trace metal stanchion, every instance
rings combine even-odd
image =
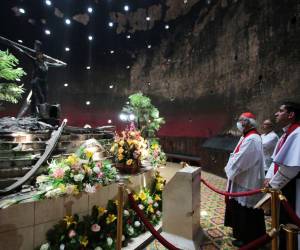
[[[283,230],[285,231],[286,239],[286,249],[289,250],[296,250],[297,248],[297,237],[299,229],[296,225],[290,224],[288,224],[283,226]]]
[[[272,220],[271,221],[272,229],[274,229],[277,231],[279,231],[279,208],[280,202],[279,197],[280,191],[274,189],[270,189],[271,197],[271,216]],[[278,250],[279,248],[279,244],[278,236],[274,236],[272,240],[272,250]]]
[[[116,246],[116,250],[121,250],[122,246],[122,239],[123,231],[122,233],[123,216],[123,212],[124,194],[124,183],[120,183],[118,186],[118,198],[117,215],[117,237]]]

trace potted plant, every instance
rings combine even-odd
[[[160,117],[158,109],[152,104],[150,98],[144,95],[140,92],[138,92],[129,96],[129,104],[125,105],[122,110],[122,114],[127,114],[128,116],[132,115],[133,120],[137,126],[137,129],[140,130],[141,134],[144,138],[155,137],[155,133],[159,130],[160,126],[165,123],[164,118]]]

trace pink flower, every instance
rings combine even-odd
[[[103,172],[101,172],[97,174],[97,178],[100,178],[98,179],[102,178],[103,174]]]
[[[64,177],[64,170],[62,168],[59,168],[55,169],[55,170],[52,175],[53,175],[54,178],[59,179]]]
[[[103,166],[102,163],[103,162],[98,162],[97,161],[96,166],[100,168]]]
[[[91,231],[95,232],[99,232],[101,228],[98,224],[93,224],[91,227]]]
[[[76,232],[74,230],[70,230],[68,236],[69,234],[69,238],[74,238],[72,237],[76,236]]]

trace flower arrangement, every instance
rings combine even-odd
[[[127,166],[132,167],[136,167],[136,163],[139,165],[142,160],[146,158],[148,154],[147,145],[147,141],[141,136],[140,131],[136,130],[134,124],[132,123],[129,128],[122,132],[120,137],[117,133],[116,135],[110,151],[113,155],[116,163],[123,163]]]
[[[47,232],[47,242],[40,247],[40,250],[63,249],[73,250],[78,249],[110,250],[115,249],[116,243],[115,241],[117,228],[117,210],[118,202],[110,200],[106,208],[97,206],[93,206],[91,214],[80,219],[78,215],[71,216],[67,216]],[[152,224],[156,225],[159,221],[161,217],[162,199],[162,191],[164,184],[163,178],[157,172],[151,190],[144,189],[133,196],[141,209],[144,210],[146,216]],[[145,227],[132,209],[130,208],[127,202],[124,206],[123,215],[123,246],[126,246],[130,239],[137,236],[146,231]]]
[[[165,165],[167,160],[166,155],[162,150],[162,149],[157,140],[151,140],[151,144],[149,148],[149,155],[148,159],[150,163],[153,167],[158,167],[158,165]]]
[[[76,195],[83,191],[90,193],[95,193],[99,184],[106,185],[116,180],[117,176],[117,172],[109,160],[97,161],[97,162],[93,160],[93,152],[85,148],[81,148],[77,152],[64,159],[58,160],[52,160],[48,167],[48,175],[42,175],[37,177],[36,182],[39,190],[45,191],[41,198],[45,197],[47,198],[54,197],[66,194],[71,195]]]

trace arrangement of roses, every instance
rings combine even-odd
[[[140,162],[148,156],[148,147],[147,142],[141,135],[140,131],[136,130],[134,124],[132,123],[129,128],[124,131],[122,131],[121,135],[116,134],[114,141],[111,147],[110,152],[114,155],[115,162],[120,163],[124,163],[128,166],[134,166],[134,162],[136,161]]]
[[[116,241],[115,243],[117,227],[117,211],[118,201],[109,201],[106,208],[95,206],[93,208],[91,214],[80,219],[78,215],[71,216],[67,216],[47,232],[47,243],[41,246],[40,250],[60,249],[61,250],[66,249],[71,250],[80,249],[103,250],[101,249],[110,250],[115,249]],[[162,201],[162,192],[165,182],[157,171],[154,181],[150,190],[144,189],[134,196],[135,201],[138,203],[139,208],[143,210],[146,216],[152,224],[156,225],[159,221],[161,217]],[[131,238],[135,237],[146,231],[146,230],[139,218],[129,206],[130,205],[125,203],[123,213],[123,235],[122,240],[123,246],[127,245]]]
[[[41,175],[36,178],[36,184],[39,190],[44,191],[43,196],[48,198],[55,197],[66,194],[71,195],[76,195],[80,192],[84,191],[90,193],[94,193],[100,184],[105,185],[115,181],[117,177],[117,172],[109,160],[97,161],[97,162],[93,160],[93,152],[92,152],[85,148],[80,148],[77,153],[71,155],[66,158],[58,160],[52,160],[48,167],[48,175]]]

